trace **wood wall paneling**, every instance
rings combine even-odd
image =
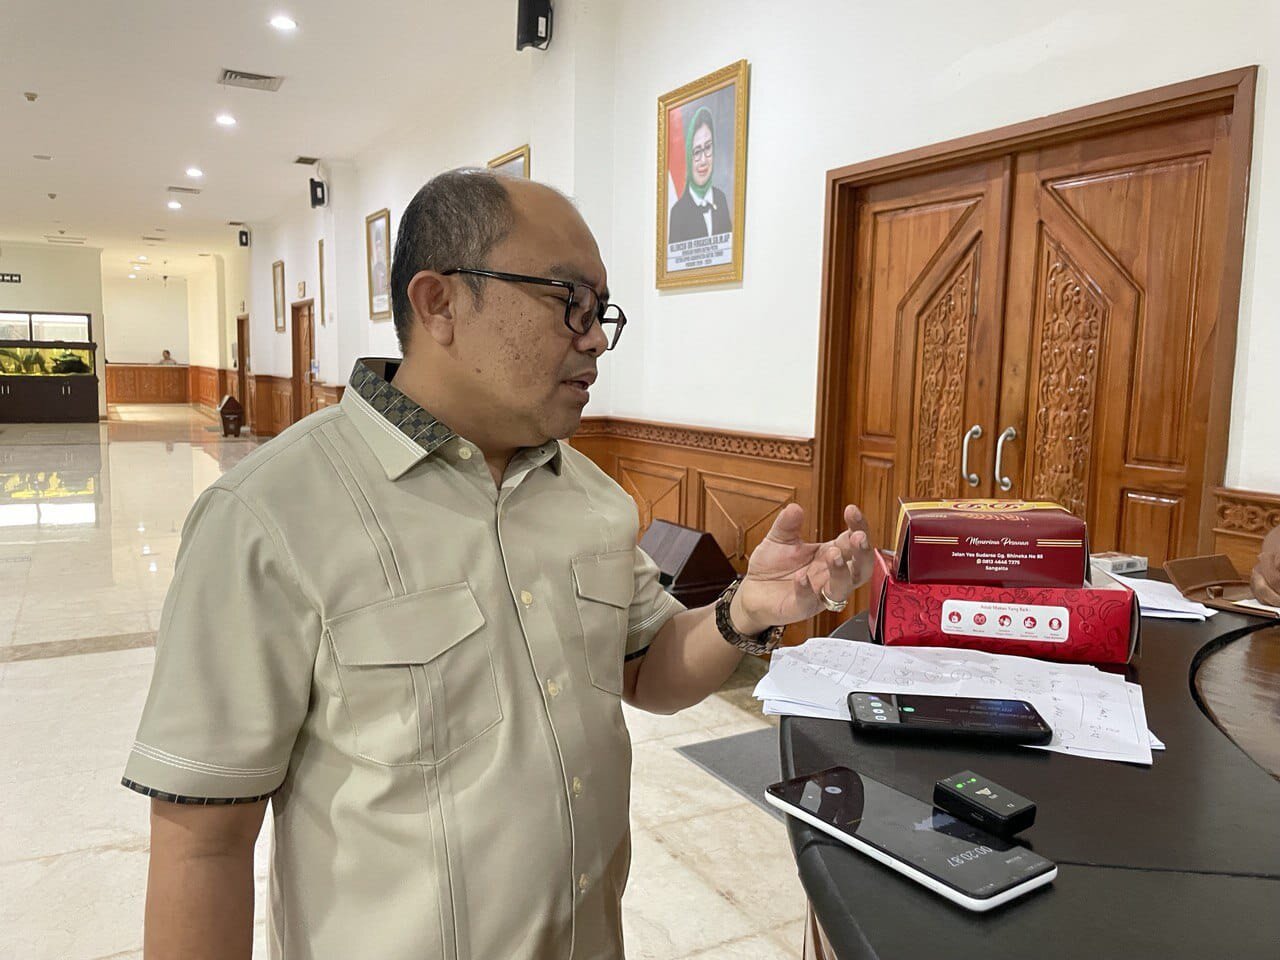
[[[1280,494],[1219,487],[1214,490],[1213,552],[1225,554],[1230,557],[1237,570],[1247,575],[1256,563],[1264,537],[1271,530],[1280,525]]]
[[[778,512],[789,502],[797,502],[805,509],[809,536],[816,530],[811,440],[672,425],[618,418],[588,418],[570,442],[616,480],[637,502],[642,534],[655,517],[711,532],[739,573],[745,572],[748,555],[766,534]],[[807,622],[788,629],[786,643],[799,643],[813,634],[814,623]]]
[[[190,368],[180,365],[152,365],[111,363],[105,365],[107,403],[187,403],[190,395],[189,386]]]

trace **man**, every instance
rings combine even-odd
[[[172,356],[170,350],[166,349],[162,351],[162,357],[159,362],[162,365],[175,365],[176,361]]]
[[[1260,601],[1271,606],[1280,606],[1280,527],[1276,527],[1269,532],[1264,539],[1259,558],[1252,572],[1251,585],[1254,595]]]
[[[668,243],[676,243],[732,232],[731,216],[725,194],[711,183],[714,170],[714,126],[711,112],[703,106],[695,114],[686,142],[686,169],[688,173],[685,190],[670,211]]]
[[[723,684],[745,649],[768,647],[779,625],[838,608],[870,569],[866,527],[855,508],[846,509],[847,530],[828,544],[803,543],[801,508],[788,506],[751,559],[748,576],[715,607],[687,612],[658,586],[656,565],[635,546],[639,520],[633,501],[589,460],[559,440],[576,430],[601,357],[623,330],[593,236],[570,203],[544,185],[460,170],[432,179],[409,204],[401,221],[392,271],[393,308],[404,361],[359,361],[341,403],[298,423],[235,467],[200,497],[189,516],[161,624],[153,683],[124,781],[154,799],[145,943],[147,960],[249,957],[253,924],[253,849],[270,795],[275,828],[268,930],[274,957],[400,960],[622,957],[620,901],[628,870],[630,747],[620,702],[664,714],[698,702]]]

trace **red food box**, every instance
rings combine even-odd
[[[1124,664],[1130,661],[1137,649],[1140,618],[1137,599],[1132,591],[1113,580],[1105,586],[1016,588],[970,585],[908,583],[894,576],[894,556],[877,549],[872,573],[869,624],[875,642],[892,645],[953,647],[1063,662]]]
[[[938,500],[901,503],[895,537],[897,562],[896,577],[914,584],[963,584],[1011,587],[1081,587],[1087,579],[1088,547],[1085,523],[1057,503],[1011,500]]]

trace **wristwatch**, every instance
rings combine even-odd
[[[739,579],[732,582],[715,602],[715,615],[716,625],[722,637],[730,644],[752,655],[759,656],[771,653],[782,641],[784,626],[773,626],[753,637],[737,632],[732,623],[730,612],[731,603],[742,581]]]

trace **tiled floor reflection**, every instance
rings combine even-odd
[[[148,839],[147,802],[119,786],[119,777],[139,716],[154,659],[154,634],[184,518],[197,493],[256,447],[252,438],[222,440],[211,417],[185,406],[121,406],[101,425],[0,425],[0,956],[7,960],[94,960],[140,958]],[[805,904],[782,825],[674,751],[677,746],[760,728],[766,721],[730,703],[743,698],[718,696],[673,718],[626,711],[634,742],[632,880],[623,906],[630,960],[683,958],[768,960],[799,957]],[[266,958],[263,926],[267,835],[258,849],[258,935],[254,958]]]

